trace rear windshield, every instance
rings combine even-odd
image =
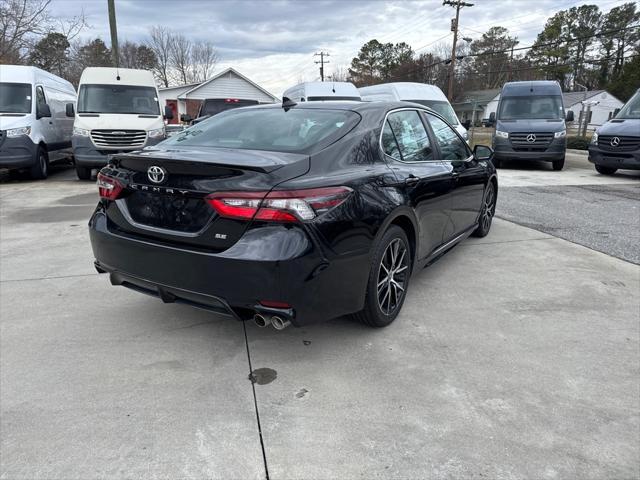
[[[220,100],[206,100],[203,105],[199,116],[212,116],[227,110],[240,107],[256,105],[260,102],[254,100],[218,99]]]
[[[163,142],[163,146],[177,145],[215,147],[300,153],[306,152],[323,140],[338,139],[357,124],[360,117],[355,112],[340,110],[302,109],[291,109],[287,111],[281,108],[252,108],[248,109],[229,110],[204,121]]]
[[[306,98],[309,101],[361,101],[361,97],[343,96],[311,96]]]
[[[564,119],[562,97],[554,95],[547,96],[522,96],[502,97],[500,101],[498,116],[499,119],[504,120],[531,119]]]
[[[107,85],[85,84],[80,86],[78,97],[77,107],[78,113],[144,114],[153,115],[159,115],[159,105],[155,88],[142,86],[120,85]]]
[[[31,111],[32,98],[31,85],[29,84],[15,83],[0,83],[0,113],[30,113]]]
[[[452,125],[458,125],[458,120],[456,115],[454,111],[449,103],[445,101],[423,100],[406,100],[406,101],[423,105],[433,110],[441,115]]]

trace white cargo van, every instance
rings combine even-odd
[[[328,82],[304,82],[289,88],[284,92],[283,97],[286,97],[295,102],[314,101],[335,101],[339,100],[356,101],[362,101],[357,88],[351,82]]]
[[[0,65],[0,167],[11,169],[28,169],[32,178],[41,179],[47,178],[49,162],[71,157],[71,137],[74,122],[65,115],[66,103],[75,104],[76,100],[75,88],[68,81],[35,67],[26,66]]]
[[[466,140],[468,140],[468,132],[461,124],[447,98],[437,86],[422,83],[402,82],[394,82],[358,88],[363,101],[404,101],[421,104],[430,108],[443,116],[458,132]]]
[[[72,139],[77,174],[80,179],[90,179],[92,168],[100,168],[108,163],[108,155],[116,153],[135,150],[158,143],[166,138],[164,118],[173,118],[170,109],[166,107],[163,115],[158,98],[158,94],[153,74],[146,70],[98,67],[90,67],[83,70],[78,91],[78,100]],[[69,108],[68,115],[74,116],[73,108]]]

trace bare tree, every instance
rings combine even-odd
[[[170,56],[172,69],[174,70],[177,81],[182,84],[186,84],[190,83],[191,77],[190,69],[191,69],[192,42],[184,36],[180,34],[173,36],[173,40],[171,44]]]
[[[191,75],[190,82],[203,82],[211,77],[218,59],[217,53],[212,43],[204,41],[194,43],[191,50],[191,57],[190,61],[191,67]]]
[[[52,21],[51,29],[61,33],[70,41],[76,38],[79,33],[84,29],[91,26],[87,22],[83,7],[78,15],[64,19],[57,18]]]
[[[161,26],[155,26],[150,29],[150,38],[146,45],[154,52],[156,59],[156,64],[153,70],[159,81],[167,88],[170,83],[170,72],[172,60],[172,47],[174,34],[168,28]]]
[[[337,82],[344,82],[348,81],[348,68],[344,66],[337,66],[329,77],[330,80]]]
[[[0,0],[0,63],[20,63],[26,54],[26,50],[34,43],[34,37],[46,34],[51,19],[46,10],[52,0]]]

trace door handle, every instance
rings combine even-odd
[[[416,185],[420,180],[420,178],[413,175],[408,175],[410,176],[405,179],[405,184],[408,185]]]

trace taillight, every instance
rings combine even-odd
[[[105,175],[101,173],[98,173],[97,178],[97,184],[99,192],[100,197],[109,200],[115,200],[118,198],[124,187],[120,182],[113,178]]]
[[[248,220],[252,219],[268,221],[287,222],[294,222],[311,220],[344,202],[352,191],[349,187],[337,187],[284,191],[258,192],[224,192],[212,194],[206,197],[206,201],[223,217]]]

